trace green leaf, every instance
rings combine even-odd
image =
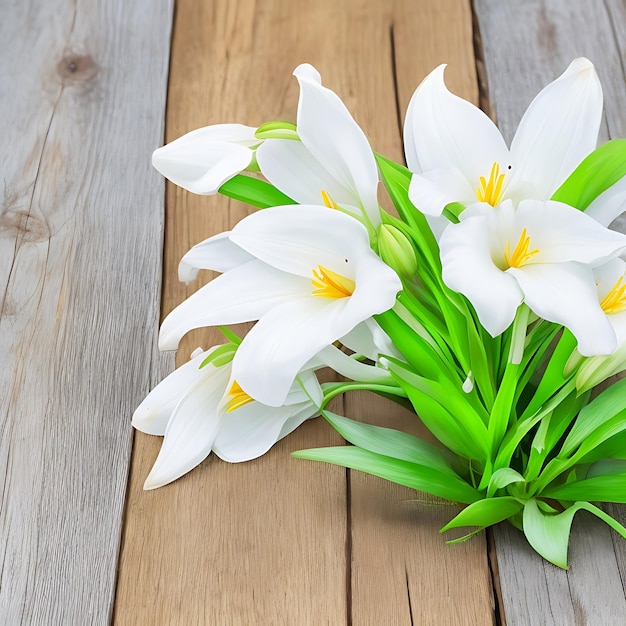
[[[542,556],[547,560],[562,568],[567,570],[567,551],[572,521],[575,514],[580,510],[586,510],[601,519],[622,536],[626,539],[626,529],[608,514],[588,502],[575,502],[572,506],[561,513],[555,515],[542,511],[536,499],[531,499],[525,504],[523,516],[523,530],[531,546]]]
[[[475,412],[463,393],[454,393],[449,388],[420,376],[411,371],[403,364],[388,357],[389,370],[403,388],[421,420],[437,439],[454,452],[464,457],[484,462],[487,455],[487,429],[480,416]]]
[[[219,346],[210,352],[202,362],[198,368],[201,369],[210,364],[217,368],[228,363],[232,360],[237,349],[237,346],[231,343],[227,343]]]
[[[406,433],[392,429],[362,423],[328,411],[323,411],[322,414],[326,419],[344,439],[356,446],[375,453],[421,465],[425,465],[456,476],[440,449],[418,438]]]
[[[604,459],[626,459],[626,431],[623,431],[607,439],[603,443],[598,445],[588,452],[577,461],[580,463],[590,463]]]
[[[574,506],[557,515],[544,513],[538,506],[536,499],[531,499],[525,505],[523,515],[523,530],[531,546],[545,559],[563,569],[567,569],[567,552],[572,521],[575,514],[579,509]]]
[[[260,208],[265,208],[286,205],[297,204],[295,201],[277,189],[272,185],[262,180],[252,177],[239,174],[227,181],[219,188],[218,192],[224,195],[232,198]]]
[[[579,415],[561,449],[558,457],[566,457],[572,455],[577,450],[581,456],[611,437],[626,429],[626,378],[615,383],[580,411]]]
[[[440,268],[439,249],[436,240],[424,215],[415,208],[408,196],[408,190],[412,174],[407,168],[395,162],[380,155],[375,154],[382,181],[402,220],[410,227],[411,233],[419,249],[425,257],[431,268]]]
[[[291,453],[295,457],[304,459],[321,461],[346,467],[368,473],[405,486],[456,502],[470,503],[481,499],[481,494],[460,478],[430,467],[392,458],[352,446],[342,446],[340,447],[311,449]]]
[[[582,211],[586,210],[593,200],[626,175],[626,139],[616,139],[603,144],[585,158],[553,195],[551,199],[557,201],[565,203]]]
[[[574,501],[583,500],[603,502],[626,503],[626,472],[619,474],[603,475],[572,482],[555,487],[546,489],[542,492],[542,496],[561,500]]]
[[[503,497],[489,498],[477,501],[465,508],[452,520],[439,531],[444,532],[454,528],[469,526],[478,526],[482,528],[496,524],[516,514],[524,507],[523,503],[512,497],[507,496]]]
[[[524,477],[518,472],[511,468],[508,467],[504,468],[500,468],[493,473],[489,481],[487,492],[487,497],[491,498],[496,491],[505,487],[513,483],[525,482]]]

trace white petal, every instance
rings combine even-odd
[[[177,369],[160,382],[147,396],[135,411],[132,418],[132,426],[145,433],[155,435],[164,435],[166,427],[174,409],[183,397],[187,395],[200,379],[205,378],[209,370],[207,368],[199,369],[200,364],[215,348],[201,353]]]
[[[491,243],[495,236],[492,225],[487,217],[475,216],[464,220],[458,224],[450,224],[441,236],[440,245],[444,282],[452,289],[466,296],[474,307],[483,326],[494,337],[500,334],[509,327],[522,300],[522,292],[513,277],[500,270],[493,262],[491,254]]]
[[[530,248],[540,251],[529,260],[529,264],[540,263],[555,263],[573,261],[590,264],[602,263],[626,249],[626,235],[605,228],[584,213],[565,204],[549,201],[526,200],[519,204],[515,217],[517,229],[510,243],[511,250],[515,248],[519,235],[525,227],[530,238]]]
[[[253,259],[251,255],[229,240],[230,232],[228,231],[214,236],[195,245],[181,259],[178,270],[179,281],[188,283],[195,279],[199,269],[212,270],[218,272],[226,272]]]
[[[248,146],[259,142],[254,137],[255,128],[235,124],[213,126],[197,129],[158,149],[152,155],[152,165],[164,176],[176,184],[194,193],[206,195],[216,193],[220,186],[235,175],[247,168],[252,159],[253,152]]]
[[[162,323],[159,335],[159,350],[175,350],[181,338],[192,329],[201,327],[244,322],[256,320],[277,305],[309,294],[311,290],[311,282],[277,270],[259,261],[254,260],[219,276],[196,292],[172,311]]]
[[[357,268],[356,287],[352,296],[339,299],[320,298],[313,296],[276,307],[267,313],[252,329],[244,339],[233,361],[233,372],[241,387],[250,395],[264,404],[275,406],[282,405],[295,377],[307,361],[325,347],[346,334],[359,323],[375,314],[384,312],[392,307],[401,285],[394,272],[379,261],[375,263],[360,263]]]
[[[585,211],[585,214],[593,218],[602,225],[608,227],[612,222],[626,211],[626,175],[592,201]]]
[[[251,215],[238,223],[232,231],[231,240],[251,254],[276,268],[308,278],[312,278],[312,269],[320,265],[353,279],[357,268],[363,257],[383,264],[370,249],[368,234],[363,225],[356,220],[338,211],[316,206],[303,205],[295,209],[289,206],[269,208]]]
[[[477,200],[476,195],[470,186],[466,178],[457,170],[429,170],[421,174],[414,174],[411,179],[408,194],[411,201],[422,213],[431,216],[440,216],[445,206],[450,203],[457,202],[468,204]]]
[[[300,405],[277,407],[269,407],[256,402],[252,402],[230,413],[223,415],[220,431],[213,445],[215,454],[225,461],[232,462],[244,462],[258,457],[266,453],[277,441],[291,432],[306,420],[317,413],[317,409],[309,404],[305,406]]]
[[[594,269],[594,281],[596,285],[598,298],[601,302],[620,278],[626,276],[626,262],[619,258],[611,260],[604,264]]]
[[[257,151],[257,160],[262,173],[269,182],[300,204],[311,204],[324,205],[322,191],[326,191],[339,206],[352,206],[359,203],[359,199],[349,189],[338,182],[319,160],[312,155],[302,142],[292,140],[271,139],[265,141]]]
[[[595,148],[602,114],[602,90],[593,66],[585,57],[574,60],[563,74],[539,93],[532,102],[521,121],[511,146],[511,159],[513,166],[512,181],[531,181],[540,199],[548,199],[583,159]]]
[[[578,351],[585,356],[589,356],[612,353],[616,346],[616,337],[611,325],[598,302],[592,271],[589,267],[575,262],[544,265],[528,265],[521,268],[511,268],[506,272],[515,277],[524,294],[524,300],[531,310],[544,319],[564,325],[572,332],[578,341]]]
[[[293,72],[300,84],[300,94],[297,117],[297,132],[303,143],[313,156],[325,166],[342,185],[351,191],[352,195],[360,200],[374,226],[380,225],[380,216],[377,196],[378,170],[374,156],[366,137],[338,96],[319,82],[319,74],[311,66],[301,65]]]
[[[201,379],[195,385],[176,407],[168,424],[162,446],[156,461],[144,485],[144,489],[152,489],[162,486],[175,480],[192,469],[204,460],[210,453],[219,428],[219,414],[217,409],[219,402],[223,395],[230,376],[230,366],[215,368],[211,365],[207,365],[208,373]]]
[[[490,119],[479,109],[470,103],[450,93],[443,82],[445,65],[441,65],[428,75],[413,94],[406,115],[404,134],[405,153],[409,170],[420,173],[435,169],[455,169],[463,175],[472,189],[477,188],[480,176],[488,177],[493,163],[498,162],[503,171],[509,163],[508,149],[499,131]]]

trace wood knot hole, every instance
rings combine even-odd
[[[72,53],[66,53],[58,64],[57,69],[64,83],[84,83],[94,78],[97,73],[97,66],[93,59],[90,55],[83,55]]]

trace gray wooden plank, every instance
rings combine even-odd
[[[575,56],[586,56],[594,62],[603,86],[605,101],[605,113],[599,141],[626,136],[626,83],[622,61],[626,42],[626,7],[619,0],[542,0],[532,0],[522,3],[497,0],[475,0],[475,9],[483,47],[488,81],[488,95],[505,138],[510,140],[525,109],[539,89],[560,74]],[[520,532],[503,524],[494,530],[504,610],[508,624],[626,624],[626,542],[593,517],[582,513],[575,521],[570,546],[570,570],[565,572],[545,562],[530,549]],[[626,516],[624,506],[611,506],[611,512],[623,522]],[[623,218],[615,225],[625,232]]]
[[[35,3],[4,0],[0,25],[0,112],[2,203],[0,210],[0,482],[2,489],[0,516],[0,624],[104,624],[109,620],[112,607],[132,433],[129,421],[134,408],[164,367],[152,349],[158,324],[164,184],[150,166],[150,153],[162,140],[173,0],[155,3],[148,0],[99,2],[59,0]]]

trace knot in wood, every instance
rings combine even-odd
[[[27,242],[39,242],[49,240],[51,236],[50,227],[42,220],[25,211],[15,210],[10,210],[0,214],[0,238],[8,238],[12,239],[17,238]]]
[[[59,63],[57,69],[64,83],[84,83],[94,78],[98,71],[98,67],[90,55],[83,55],[69,52],[65,54]]]

